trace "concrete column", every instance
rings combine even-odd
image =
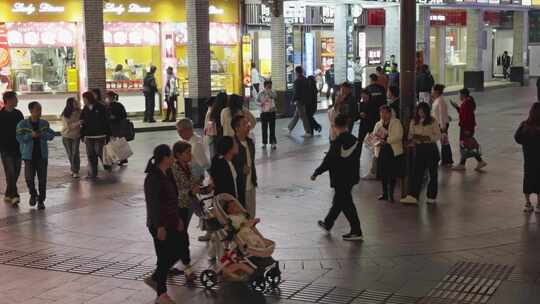
[[[483,30],[484,26],[483,19],[483,11],[476,9],[472,9],[467,11],[467,34],[466,57],[467,69],[470,71],[481,71],[483,66],[482,61],[482,55],[483,47],[482,43],[483,37]]]
[[[105,55],[103,36],[103,29],[104,25],[103,18],[103,5],[102,1],[88,0],[83,0],[83,24],[82,22],[83,31],[80,43],[82,52],[79,56],[79,63],[81,64],[80,75],[80,92],[90,89],[99,89],[105,92],[106,86],[106,78]]]
[[[277,16],[273,16],[271,20],[271,44],[272,42],[271,59],[272,64],[271,67],[273,89],[277,91],[284,91],[287,89],[286,78],[286,38],[286,27],[283,15],[283,3],[281,0],[279,11],[282,13]]]
[[[429,65],[430,59],[430,39],[431,23],[430,18],[431,14],[431,10],[429,6],[420,6],[419,8],[418,25],[416,33],[417,33],[416,37],[417,41],[416,42],[416,46],[417,50],[423,50],[424,56],[424,62]]]
[[[386,16],[386,24],[384,30],[384,48],[385,46],[384,55],[384,59],[388,59],[392,55],[396,55],[396,62],[399,62],[400,54],[400,7],[397,5],[385,8]]]
[[[512,66],[524,66],[525,61],[524,60],[525,53],[526,51],[526,47],[524,47],[525,42],[524,35],[526,25],[525,22],[525,15],[529,16],[525,12],[515,11],[513,19],[513,31],[514,33]]]
[[[335,56],[334,60],[335,78],[336,84],[339,84],[343,82],[347,81],[347,28],[348,4],[336,4],[335,9],[334,35],[335,43]]]
[[[204,122],[204,114],[206,110],[206,99],[211,96],[210,44],[209,39],[209,0],[186,0],[187,23],[188,37],[187,51],[188,67],[188,98],[186,98],[186,116],[192,119],[196,126],[201,126]]]

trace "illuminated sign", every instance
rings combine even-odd
[[[122,15],[125,11],[125,7],[121,4],[120,5],[116,5],[113,3],[106,3],[104,7],[104,13],[113,13],[118,15]]]
[[[33,4],[26,4],[21,2],[17,2],[13,4],[11,12],[18,13],[29,15],[31,15],[37,12],[42,13],[63,13],[66,9],[62,6],[55,6],[49,3],[45,2],[40,3],[38,7],[37,7]]]
[[[126,11],[126,7],[122,4],[118,4],[118,5],[111,2],[109,2],[104,5],[103,13],[112,13],[117,15],[121,15],[125,13]],[[139,4],[135,3],[130,3],[127,8],[127,12],[129,13],[138,14],[147,14],[152,12],[152,8],[149,6],[143,6]]]
[[[150,13],[152,9],[151,8],[150,6],[142,6],[138,4],[134,3],[130,3],[128,7],[128,13]]]
[[[224,10],[223,8],[219,8],[213,5],[210,5],[209,8],[209,14],[212,15],[222,15],[224,14]]]
[[[18,2],[13,5],[12,12],[17,13],[21,13],[29,15],[32,15],[36,10],[35,6],[32,4],[26,5],[23,3]]]
[[[41,13],[63,13],[65,10],[66,9],[62,6],[55,6],[45,2],[44,2],[40,4],[39,11]]]

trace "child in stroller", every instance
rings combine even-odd
[[[265,239],[255,226],[260,220],[250,220],[246,210],[240,204],[235,198],[227,194],[220,194],[214,198],[213,207],[212,209],[216,219],[220,222],[228,233],[228,237],[222,240],[226,245],[226,249],[220,260],[220,265],[215,269],[213,268],[203,271],[201,275],[201,283],[207,288],[211,288],[217,284],[218,280],[218,275],[222,275],[225,280],[240,281],[248,281],[254,289],[258,291],[265,291],[267,284],[273,288],[277,287],[281,281],[281,273],[279,269],[279,263],[271,257],[275,247],[275,243],[271,240]]]

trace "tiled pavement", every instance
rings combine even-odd
[[[521,150],[512,141],[513,132],[535,98],[535,87],[495,90],[477,95],[479,128],[478,135],[489,167],[482,173],[471,171],[460,173],[441,170],[439,205],[412,207],[376,202],[379,186],[376,182],[364,181],[354,190],[367,240],[361,245],[340,241],[340,232],[346,232],[346,222],[340,218],[332,236],[323,235],[314,224],[327,210],[331,196],[326,176],[312,183],[307,179],[327,148],[326,134],[306,141],[299,137],[300,129],[293,137],[279,136],[279,151],[257,151],[257,167],[259,175],[258,208],[263,233],[278,243],[275,258],[280,260],[285,279],[281,292],[263,296],[252,292],[244,285],[227,285],[209,293],[181,281],[171,281],[171,292],[180,303],[416,303],[540,303],[540,267],[538,229],[538,219],[535,215],[527,216],[522,213],[521,181],[522,167]],[[0,303],[151,303],[154,295],[139,279],[154,263],[152,244],[144,226],[145,212],[142,192],[143,168],[155,144],[176,141],[175,131],[139,134],[133,145],[135,153],[128,168],[116,170],[94,183],[70,180],[60,141],[55,140],[51,149],[48,208],[44,213],[31,210],[24,202],[18,210],[0,205]],[[206,267],[206,246],[194,240],[199,234],[195,224],[190,228],[192,238],[192,253],[198,271]],[[457,142],[457,129],[453,122],[452,141]],[[319,115],[318,119],[326,124],[326,115]],[[19,189],[26,191],[22,178]],[[0,174],[0,190],[4,182]],[[279,126],[283,127],[287,121],[280,121]]]

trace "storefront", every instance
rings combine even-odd
[[[0,93],[6,90],[14,90],[18,92],[21,102],[21,109],[26,112],[25,104],[32,100],[52,100],[62,103],[44,112],[55,115],[60,113],[63,102],[67,96],[77,94],[79,90],[79,51],[80,45],[78,38],[82,30],[81,23],[82,18],[80,1],[57,0],[45,2],[35,1],[19,1],[5,0],[0,3]]]

